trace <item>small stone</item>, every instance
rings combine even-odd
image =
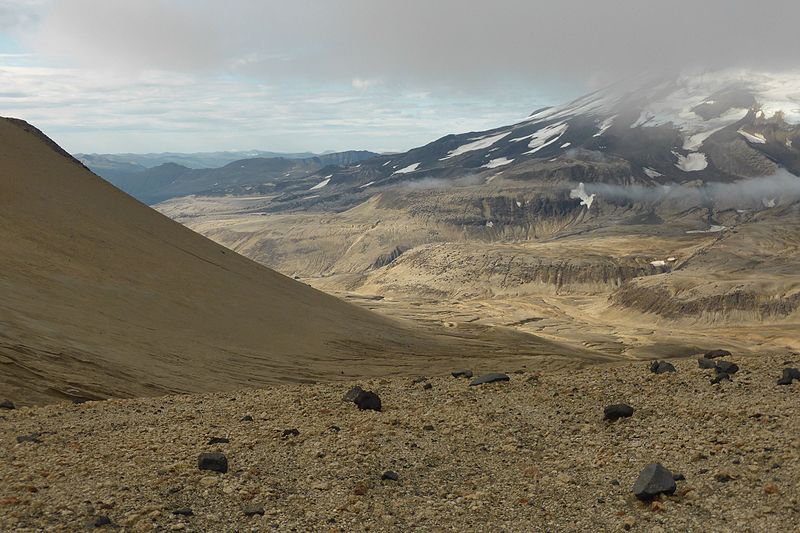
[[[231,441],[227,438],[223,437],[213,437],[208,441],[208,445],[221,444],[225,444],[230,442]]]
[[[299,436],[300,432],[297,428],[290,428],[292,429],[287,429],[283,430],[282,435],[283,438],[285,439],[289,437],[295,436]]]
[[[354,401],[360,410],[372,410],[380,412],[382,409],[381,401],[378,395],[370,391],[364,391],[362,390],[355,399]]]
[[[478,377],[472,381],[469,385],[472,386],[477,386],[490,383],[498,382],[511,381],[508,375],[501,373],[490,373]]]
[[[266,513],[263,505],[257,504],[253,504],[245,507],[243,511],[246,516],[253,516],[257,515],[262,516]]]
[[[632,517],[631,516],[627,516],[622,520],[623,529],[627,531],[632,529],[636,524],[636,520]]]
[[[361,482],[356,484],[352,492],[356,495],[362,496],[366,494],[367,492],[367,487],[365,483]]]
[[[734,479],[731,475],[725,472],[722,472],[715,475],[715,480],[718,482],[722,483],[726,483]]]
[[[699,368],[704,369],[712,369],[716,368],[716,363],[710,359],[704,357],[699,359],[698,358],[698,362]]]
[[[722,357],[728,357],[733,354],[729,351],[721,349],[716,349],[707,352],[704,354],[704,358],[711,359]]]
[[[731,378],[729,374],[722,372],[718,372],[715,376],[711,381],[711,384],[718,384],[722,382],[723,381],[731,381]]]
[[[421,383],[428,381],[428,378],[421,376],[413,379],[412,382],[413,385]]]
[[[39,438],[39,433],[31,433],[33,434],[17,436],[15,440],[19,443],[29,442],[32,443],[39,443],[43,442]]]
[[[664,361],[653,361],[650,366],[650,371],[654,373],[659,374],[676,372],[675,366],[668,362]]]
[[[172,511],[172,514],[178,516],[193,516],[193,512],[191,508],[180,508]]]
[[[97,516],[93,522],[93,527],[98,528],[108,525],[111,525],[112,523],[111,519],[107,516],[103,515],[104,516]]]
[[[800,369],[788,367],[783,369],[782,373],[782,377],[776,382],[780,385],[789,385],[795,380],[800,381]]]
[[[434,431],[434,429],[435,429],[433,425],[424,425],[423,428],[424,431]]]
[[[779,492],[777,486],[773,483],[767,483],[764,487],[764,492],[767,494],[775,494]]]
[[[384,480],[394,481],[398,481],[399,479],[399,474],[393,471],[385,471],[382,475],[381,479]]]
[[[634,412],[634,408],[629,405],[625,404],[613,404],[605,407],[603,420],[615,421],[621,418],[631,417]]]
[[[220,480],[216,477],[212,476],[205,476],[200,479],[199,483],[202,487],[207,488],[209,488],[216,485],[219,481]]]
[[[343,396],[342,401],[347,402],[354,402],[360,393],[364,392],[362,388],[358,386],[354,386]]]
[[[655,500],[650,503],[650,510],[653,512],[659,512],[663,511],[666,507],[666,505],[662,502]]]
[[[422,388],[425,390],[431,390],[433,387],[431,383],[425,383]]]
[[[718,373],[725,373],[731,375],[735,374],[739,369],[738,365],[734,363],[726,361],[718,361],[716,364],[716,369]]]
[[[686,479],[684,475],[681,473],[677,473],[673,475],[673,479],[676,481],[683,481]]]
[[[0,409],[12,410],[16,409],[16,407],[14,403],[9,400],[5,400],[1,402],[0,403]]]
[[[254,421],[253,417],[250,415],[245,415],[239,420],[242,422],[250,422]]]
[[[474,373],[470,370],[460,370],[462,371],[457,371],[451,372],[452,377],[457,378],[472,378]]]
[[[648,501],[653,499],[660,494],[673,494],[677,488],[673,474],[659,463],[650,463],[641,472],[632,489],[634,494],[639,500]]]
[[[198,462],[198,468],[201,470],[216,471],[214,472],[226,473],[228,470],[228,462],[227,458],[224,454],[217,452],[211,453],[203,453],[199,455]]]

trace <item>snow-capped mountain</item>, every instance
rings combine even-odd
[[[312,204],[345,197],[355,202],[383,187],[420,180],[474,177],[483,183],[498,175],[514,175],[521,179],[541,175],[544,168],[578,166],[583,170],[565,173],[581,181],[650,185],[699,181],[725,182],[773,174],[781,167],[800,175],[800,72],[775,74],[736,70],[673,77],[640,76],[587,95],[565,105],[538,110],[519,123],[487,131],[450,135],[405,153],[377,157],[352,167],[341,167],[290,186],[284,199],[290,204],[304,208]],[[586,169],[598,162],[615,163],[615,171],[598,173]],[[316,184],[313,194],[305,194]]]

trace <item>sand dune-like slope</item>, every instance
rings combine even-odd
[[[35,128],[21,121],[1,119],[0,130],[0,396],[23,404],[68,399],[99,398],[217,390],[289,380],[317,379],[354,373],[365,375],[396,372],[408,365],[435,365],[434,360],[415,357],[422,354],[432,357],[465,353],[460,341],[408,330],[403,325],[308,287],[244,258],[164,217],[93,175]]]

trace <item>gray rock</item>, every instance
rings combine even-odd
[[[99,528],[104,526],[111,525],[112,523],[111,519],[107,516],[103,515],[104,516],[99,516],[95,518],[91,525],[96,528]]]
[[[240,421],[245,422],[250,422],[254,421],[253,417],[250,415],[246,415],[240,419]]]
[[[782,373],[782,377],[776,382],[780,385],[789,385],[795,380],[800,381],[800,369],[788,367],[783,369]]]
[[[510,380],[509,376],[505,374],[501,373],[490,373],[478,377],[471,382],[469,386],[476,386],[495,382],[508,381]]]
[[[5,400],[1,402],[0,403],[0,409],[14,410],[16,407],[14,403],[9,400]]]
[[[735,374],[739,369],[738,365],[734,363],[726,361],[717,361],[715,367],[718,373],[725,373],[731,375]]]
[[[282,435],[284,439],[295,436],[299,436],[300,434],[299,430],[296,428],[290,428],[292,429],[287,429],[283,430]]]
[[[223,437],[213,437],[208,440],[208,445],[221,444],[225,444],[230,442],[231,441],[227,438]]]
[[[472,378],[474,373],[470,370],[460,370],[462,371],[457,371],[451,372],[451,375],[455,378]]]
[[[646,501],[651,500],[661,494],[666,494],[670,495],[674,493],[677,487],[674,478],[673,474],[659,463],[650,463],[641,472],[632,489],[633,493],[639,500]]]
[[[172,514],[178,516],[193,516],[193,512],[191,508],[180,508],[175,510],[174,511],[173,509]]]
[[[39,433],[33,433],[29,435],[23,435],[15,437],[18,443],[30,442],[31,443],[38,443],[36,444],[43,442],[39,438]]]
[[[425,383],[422,388],[425,390],[431,390],[433,387],[431,383]]]
[[[354,402],[360,393],[364,392],[362,388],[358,386],[354,386],[343,396],[342,401],[349,402]]]
[[[384,480],[394,481],[398,481],[399,479],[399,474],[393,471],[385,471],[382,475],[381,479]]]
[[[716,349],[707,352],[704,354],[704,358],[711,359],[722,357],[728,357],[732,355],[732,352],[722,349]]]
[[[378,395],[370,391],[364,391],[362,390],[355,399],[354,401],[360,410],[372,410],[380,412],[382,409],[381,401]]]
[[[716,367],[716,363],[710,359],[704,357],[699,359],[698,360],[698,364],[701,369],[715,369]]]
[[[265,512],[264,506],[259,504],[252,504],[254,505],[249,505],[245,507],[243,512],[247,516],[252,516],[256,515],[263,516]]]
[[[671,372],[676,372],[675,366],[668,362],[664,361],[653,361],[650,366],[650,371],[657,374],[661,374]]]
[[[731,376],[728,374],[724,372],[718,372],[715,376],[711,381],[711,384],[718,384],[722,382],[723,381],[731,381]]]
[[[224,454],[217,452],[211,453],[201,453],[198,458],[198,468],[201,470],[216,471],[214,472],[226,473],[228,470],[228,462],[227,458]]]
[[[634,412],[634,408],[629,405],[625,404],[613,404],[605,407],[604,412],[604,420],[615,421],[620,418],[631,417]]]

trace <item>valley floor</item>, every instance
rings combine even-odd
[[[128,531],[175,530],[200,531],[410,531],[788,531],[800,521],[800,435],[795,416],[800,404],[800,382],[785,387],[775,384],[785,366],[800,366],[800,353],[728,357],[742,368],[729,383],[709,384],[714,371],[700,369],[695,359],[676,360],[677,373],[653,375],[644,361],[535,373],[523,368],[495,368],[509,373],[510,381],[473,387],[465,380],[438,373],[416,383],[408,378],[357,380],[347,383],[288,385],[229,393],[64,404],[0,411],[0,531],[76,531],[105,518]],[[675,494],[645,505],[634,498],[631,488],[643,466],[658,461],[674,473],[684,474]],[[383,412],[361,411],[341,398],[356,383],[381,395]],[[226,454],[230,469],[224,474],[198,470],[198,454],[217,451]],[[624,402],[635,408],[633,417],[612,422],[602,420],[605,405]],[[384,471],[396,471],[399,480],[381,480]],[[225,437],[229,443],[208,444],[212,437]]]

